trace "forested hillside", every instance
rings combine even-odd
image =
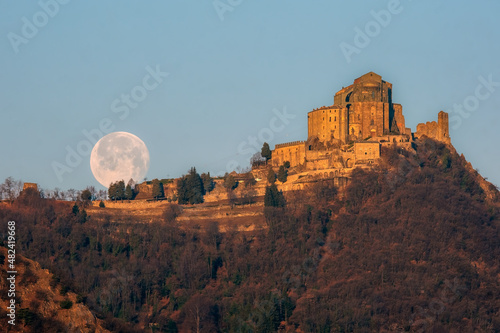
[[[0,205],[1,236],[6,240],[7,220],[17,221],[17,249],[23,255],[38,262],[55,274],[55,282],[78,294],[110,331],[211,332],[375,332],[383,331],[486,332],[500,331],[500,248],[498,190],[482,179],[453,149],[431,140],[416,143],[416,154],[398,149],[384,150],[382,164],[371,170],[355,170],[347,188],[341,192],[332,185],[332,180],[319,181],[302,192],[285,192],[285,207],[265,207],[267,228],[250,232],[220,231],[216,219],[200,226],[177,222],[178,208],[173,204],[167,207],[163,219],[146,224],[127,219],[119,223],[112,223],[110,217],[94,218],[84,213],[85,206],[74,209],[68,204],[39,198],[36,194],[27,192],[13,203]]]

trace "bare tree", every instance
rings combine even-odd
[[[261,152],[257,152],[251,157],[250,162],[250,164],[252,168],[257,168],[265,165],[266,161],[266,159],[262,157]]]
[[[188,328],[190,332],[202,333],[203,332],[213,332],[217,330],[218,318],[217,307],[208,297],[201,295],[193,295],[185,305],[184,310],[186,328]]]
[[[75,201],[77,200],[79,195],[79,191],[76,190],[72,188],[71,188],[67,190],[67,199],[72,200],[70,201]]]
[[[2,196],[11,201],[15,200],[19,195],[21,190],[22,182],[18,180],[14,180],[12,177],[8,177],[1,186],[2,190]]]
[[[96,200],[97,196],[97,192],[94,186],[89,186],[85,189],[89,191],[90,191],[91,195],[91,200]]]
[[[55,189],[51,191],[50,196],[53,199],[57,200],[61,199],[61,194],[62,194],[60,189],[56,187]]]

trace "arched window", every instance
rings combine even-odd
[[[350,100],[350,98],[352,94],[352,92],[350,92],[346,97],[345,102],[349,102]]]

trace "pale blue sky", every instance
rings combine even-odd
[[[487,178],[500,186],[498,138],[500,86],[479,89],[482,79],[500,82],[500,27],[498,23],[500,5],[499,1],[419,1],[401,0],[395,8],[392,1],[305,1],[221,0],[227,11],[218,14],[212,0],[196,1],[75,1],[48,7],[54,15],[43,14],[40,3],[52,3],[56,0],[25,2],[0,0],[0,82],[1,146],[0,180],[8,177],[37,182],[44,188],[81,189],[89,185],[101,187],[91,174],[88,155],[59,180],[52,167],[54,161],[65,165],[66,145],[75,149],[85,138],[81,131],[99,129],[99,122],[108,118],[116,131],[127,131],[141,138],[149,148],[151,160],[148,178],[179,177],[191,167],[217,174],[237,164],[245,168],[251,155],[238,147],[268,127],[277,109],[295,115],[282,131],[274,133],[270,144],[307,139],[306,113],[316,107],[333,104],[333,94],[366,72],[374,71],[393,84],[393,101],[402,104],[407,126],[415,130],[417,123],[436,120],[438,111],[453,109],[454,104],[468,104],[470,112],[449,114],[462,120],[449,125],[452,143]],[[341,42],[355,46],[356,27],[373,29],[368,45],[361,45],[348,62],[341,49]],[[129,94],[137,86],[135,93],[147,91],[147,95],[123,120],[117,107],[126,105],[119,100],[123,94]],[[157,67],[168,75],[151,91],[140,88],[146,75]],[[394,12],[385,27],[377,23],[371,11],[379,12],[389,8]],[[25,27],[26,23],[40,25],[36,34]],[[155,80],[145,82],[151,88]],[[474,97],[478,88],[480,99]]]

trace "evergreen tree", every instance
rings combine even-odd
[[[164,195],[163,183],[161,183],[158,179],[154,179],[152,182],[152,193],[154,198],[157,199],[165,196]]]
[[[130,184],[127,184],[127,185],[125,189],[125,199],[130,200],[134,199],[133,198],[133,192],[132,188]]]
[[[109,199],[114,200],[115,200],[116,196],[116,183],[114,183],[112,182],[109,186],[108,191],[108,195]]]
[[[111,183],[109,188],[108,191],[108,195],[111,200],[123,200],[125,197],[125,185],[123,180],[113,183]]]
[[[267,179],[270,184],[273,184],[274,183],[276,179],[276,175],[273,169],[271,168],[268,170]]]
[[[204,190],[204,194],[207,193],[211,192],[214,188],[215,187],[215,183],[210,175],[210,172],[206,173],[202,173],[201,176],[203,183]]]
[[[235,179],[233,175],[226,173],[226,174],[224,177],[224,187],[229,191],[234,189],[238,186],[238,182]]]
[[[261,155],[264,159],[265,157],[266,162],[271,159],[272,155],[272,151],[271,151],[268,143],[266,142],[265,141],[261,150]]]
[[[279,170],[277,174],[277,179],[281,182],[283,183],[287,181],[288,171],[286,170],[284,165],[283,165],[279,167]]]
[[[187,181],[189,201],[190,204],[197,204],[203,202],[203,192],[204,194],[203,182],[200,175],[196,172],[196,168],[191,168],[187,177]]]
[[[118,200],[123,200],[125,197],[125,185],[124,180],[119,180],[121,181],[117,182],[116,189],[116,195]]]
[[[278,190],[276,184],[272,184],[266,188],[264,199],[264,206],[267,207],[276,207],[280,208],[285,206],[285,200],[284,196],[282,192]]]
[[[76,203],[75,203],[72,208],[72,212],[75,216],[76,215],[79,213],[79,208]]]
[[[189,202],[188,195],[186,180],[186,176],[182,176],[177,182],[177,200],[179,204],[186,204]]]
[[[190,169],[188,174],[183,176],[177,183],[177,188],[178,204],[186,204],[188,203],[193,204],[203,203],[203,194],[204,192],[203,181],[200,175],[197,173],[194,167]]]

